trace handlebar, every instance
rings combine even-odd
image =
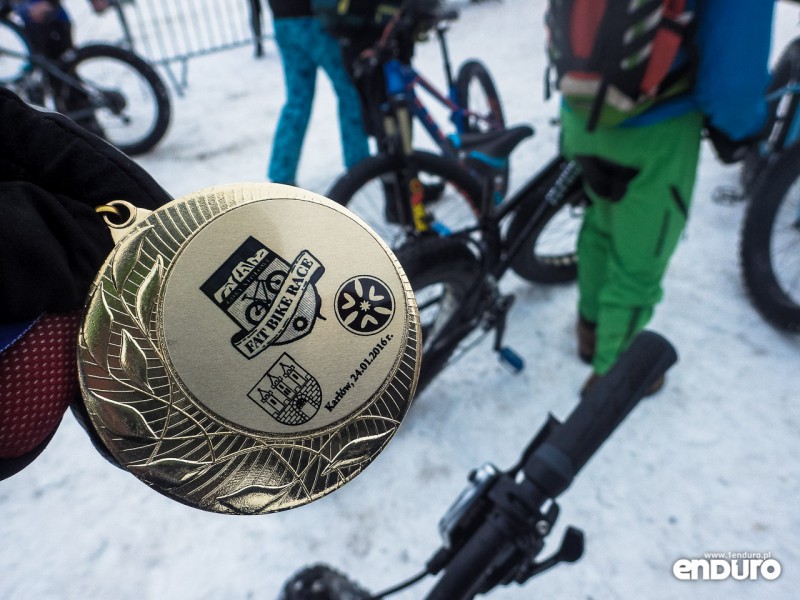
[[[500,583],[521,582],[558,562],[577,560],[582,551],[582,537],[578,549],[561,547],[563,555],[538,564],[532,561],[541,549],[559,510],[553,501],[545,511],[543,507],[565,490],[577,473],[643,397],[646,391],[677,359],[676,351],[666,339],[652,332],[641,332],[612,369],[592,386],[562,425],[552,418],[534,439],[517,467],[496,477],[482,500],[485,510],[469,532],[461,536],[455,546],[442,548],[429,563],[429,572],[444,572],[426,600],[468,600]],[[570,530],[573,536],[581,532]]]
[[[515,466],[503,473],[489,463],[472,472],[468,486],[440,522],[445,544],[431,557],[423,571],[409,580],[373,596],[328,566],[319,565],[302,570],[285,584],[280,600],[307,600],[311,582],[331,600],[378,600],[411,586],[428,575],[442,574],[426,600],[469,600],[498,586],[514,582],[520,584],[561,562],[575,562],[583,554],[583,532],[573,527],[567,527],[559,549],[541,562],[536,559],[557,518],[559,509],[554,499],[568,487],[574,477],[636,405],[650,387],[677,359],[676,351],[667,340],[653,332],[641,332],[619,359],[615,366],[586,393],[562,425],[551,415],[533,438]]]
[[[678,360],[675,350],[667,340],[654,332],[641,332],[611,370],[591,387],[564,423],[539,447],[523,469],[528,478],[538,483],[547,497],[554,498],[566,489],[572,479],[641,399],[658,378]],[[559,482],[547,480],[546,472],[557,470],[564,480]]]
[[[437,21],[456,20],[459,14],[457,8],[444,6],[442,0],[406,0],[401,3],[400,10],[410,15],[418,17],[426,17]]]
[[[374,66],[398,54],[404,56],[409,54],[409,50],[413,45],[420,33],[431,29],[442,23],[457,20],[459,16],[458,9],[442,7],[440,0],[404,0],[400,5],[397,11],[384,27],[382,32],[375,44],[361,53],[362,69],[370,64]]]

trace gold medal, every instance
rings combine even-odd
[[[123,224],[105,215],[118,243],[97,276],[88,298],[79,340],[79,371],[82,393],[94,428],[117,461],[147,484],[175,500],[213,512],[254,514],[282,510],[308,503],[340,487],[363,470],[388,443],[408,410],[416,383],[420,347],[419,318],[410,285],[391,251],[370,228],[343,208],[319,195],[278,184],[239,184],[205,189],[178,199],[152,212],[116,203],[129,216]]]

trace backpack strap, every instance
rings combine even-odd
[[[654,58],[650,60],[641,84],[641,90],[645,95],[656,91],[660,83],[664,82],[684,41],[687,37],[688,31],[689,15],[684,11],[687,0],[669,0],[666,4],[653,43],[652,55]]]

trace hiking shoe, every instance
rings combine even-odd
[[[596,337],[596,323],[590,321],[579,315],[576,325],[576,332],[578,352],[579,357],[585,364],[591,364],[595,353]]]

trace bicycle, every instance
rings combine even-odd
[[[769,121],[767,125],[768,136],[748,154],[742,166],[742,182],[750,201],[746,207],[740,237],[740,266],[745,287],[754,306],[765,319],[778,328],[792,332],[800,332],[800,208],[798,178],[800,157],[800,36],[788,43],[776,63],[767,95],[770,108]]]
[[[445,36],[450,23],[457,17],[457,12],[432,9],[429,2],[414,2],[407,0],[386,26],[378,42],[360,54],[354,62],[354,77],[360,86],[381,87],[380,92],[362,95],[370,97],[363,110],[368,123],[381,121],[373,127],[378,143],[379,153],[360,162],[336,180],[325,194],[359,214],[361,205],[366,209],[377,202],[371,196],[378,195],[380,206],[387,205],[391,219],[397,220],[395,206],[410,198],[421,199],[425,195],[436,200],[435,207],[432,202],[427,216],[417,212],[416,227],[422,231],[443,224],[455,229],[462,223],[471,221],[469,207],[477,198],[477,188],[453,166],[457,160],[474,170],[474,164],[482,162],[491,167],[497,199],[505,194],[508,178],[508,162],[501,159],[491,159],[481,152],[480,145],[501,134],[506,125],[498,93],[487,68],[477,60],[469,60],[462,64],[454,78]],[[421,32],[433,30],[440,44],[448,93],[442,93],[411,65],[410,50]],[[456,132],[447,136],[416,93],[417,85],[449,111]],[[439,154],[412,150],[411,142],[412,122],[417,119],[438,147]],[[385,101],[375,100],[374,95],[385,95]]]
[[[550,415],[511,469],[503,472],[489,462],[470,473],[468,485],[438,523],[443,545],[427,562],[423,571],[403,583],[373,595],[346,576],[323,564],[304,568],[284,584],[279,600],[378,600],[410,587],[431,575],[440,577],[425,600],[468,600],[502,585],[523,584],[560,563],[578,561],[584,552],[584,533],[573,526],[567,527],[558,550],[544,560],[536,560],[560,512],[556,498],[567,489],[577,474],[637,404],[651,384],[676,362],[677,354],[667,339],[647,330],[640,333],[611,370],[585,394],[563,424]]]
[[[515,238],[569,164],[570,180],[567,188],[556,192],[549,201],[557,205],[520,245],[510,266],[518,275],[530,281],[542,283],[568,282],[575,279],[577,271],[575,244],[579,220],[574,218],[582,201],[574,200],[581,183],[574,176],[578,167],[557,157],[510,196],[506,197],[509,155],[519,143],[534,133],[527,125],[497,128],[501,121],[482,118],[468,110],[468,131],[460,135],[460,153],[437,154],[411,148],[409,136],[401,133],[409,129],[410,115],[420,119],[448,149],[447,141],[413,92],[417,74],[410,65],[392,57],[393,68],[406,69],[406,77],[387,77],[388,81],[402,82],[390,85],[389,101],[382,106],[382,113],[389,135],[386,150],[360,162],[334,181],[326,195],[351,210],[365,221],[394,249],[429,232],[448,236],[455,232],[476,233],[493,228],[486,221],[509,222],[508,239]],[[408,44],[401,41],[420,28],[420,22],[433,23],[438,32],[440,22],[452,19],[452,13],[413,11],[413,3],[405,2],[404,7],[386,27],[382,40],[362,58],[371,69],[382,65],[381,56],[398,54]],[[469,83],[480,82],[490,77],[480,63],[469,61],[460,70],[457,97],[475,97],[464,91]],[[450,72],[445,43],[440,36],[446,72]]]
[[[399,128],[377,127],[378,145],[382,150],[393,143],[392,136],[410,136],[410,121],[402,124],[393,112],[405,107],[412,118],[417,118],[442,154],[456,158],[463,152],[462,134],[501,130],[506,124],[497,88],[486,66],[474,58],[461,63],[454,77],[446,36],[451,24],[460,17],[457,9],[442,9],[438,0],[405,0],[385,26],[377,42],[353,58],[352,73],[357,82],[366,82],[367,87],[377,82],[382,88],[375,97],[367,93],[365,112],[383,123],[388,116]],[[411,60],[415,43],[428,38],[431,31],[435,34],[441,54],[446,89],[443,93],[414,67]],[[418,86],[449,112],[449,119],[455,130],[451,135],[445,135],[415,91]],[[353,53],[350,39],[348,55]]]
[[[165,85],[155,70],[144,60],[129,50],[116,46],[104,44],[89,44],[69,50],[57,60],[32,51],[21,20],[13,9],[12,3],[6,2],[0,8],[0,85],[13,91],[28,103],[60,112],[130,155],[142,154],[152,149],[166,134],[171,116],[171,104]]]
[[[499,281],[510,268],[529,281],[552,283],[572,281],[577,275],[576,239],[580,221],[574,213],[580,213],[588,201],[582,188],[581,173],[577,163],[556,157],[535,175],[515,194],[498,207],[493,204],[485,192],[477,226],[444,236],[426,235],[413,238],[395,250],[416,295],[420,314],[423,343],[423,359],[417,388],[419,393],[443,369],[469,349],[477,338],[494,331],[494,348],[501,362],[515,371],[521,370],[525,363],[512,349],[503,345],[507,315],[514,298],[499,291]],[[486,189],[491,183],[483,181]],[[509,137],[516,132],[509,129]]]

